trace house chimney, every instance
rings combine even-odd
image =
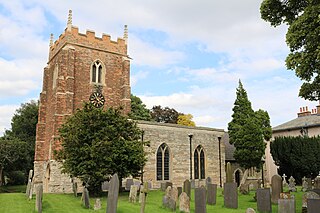
[[[300,112],[298,113],[298,117],[308,116],[312,114],[311,113],[308,109],[308,106],[304,107],[302,107],[302,111],[300,106]],[[316,107],[319,107],[320,110],[320,105]]]

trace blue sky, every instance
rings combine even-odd
[[[197,1],[183,0],[120,0],[116,1],[104,0],[85,1],[41,0],[0,0],[0,92],[0,135],[10,127],[10,121],[15,111],[20,105],[33,99],[37,100],[41,91],[43,70],[47,63],[50,33],[54,34],[55,39],[63,32],[66,26],[69,8],[73,10],[73,25],[78,27],[81,33],[88,29],[96,31],[96,37],[101,37],[103,33],[110,34],[113,41],[123,36],[123,26],[127,23],[129,30],[128,52],[131,59],[131,89],[133,94],[139,96],[149,109],[154,105],[168,106],[184,113],[192,113],[197,126],[203,126],[227,129],[227,125],[231,120],[232,110],[239,79],[242,81],[254,110],[263,109],[268,111],[271,119],[271,124],[275,126],[295,118],[300,107],[307,106],[314,108],[318,103],[305,101],[297,96],[301,82],[292,71],[286,70],[284,61],[288,51],[285,41],[286,26],[274,28],[260,18],[259,9],[261,0],[201,0]]]

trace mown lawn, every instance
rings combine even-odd
[[[54,213],[95,212],[99,213],[102,212],[106,212],[106,196],[102,197],[102,209],[98,211],[93,210],[95,199],[91,198],[90,202],[91,206],[90,209],[85,209],[82,205],[81,196],[75,197],[71,194],[44,194],[43,199],[43,213]],[[0,213],[24,213],[35,212],[35,197],[30,201],[25,197],[25,193],[0,193]],[[243,195],[239,194],[238,201],[239,209],[228,209],[223,207],[223,196],[220,188],[217,195],[217,204],[213,206],[207,205],[207,212],[238,213],[243,213],[249,207],[256,209],[257,205],[253,198],[255,192],[251,191],[249,195]],[[146,213],[158,213],[173,212],[162,207],[162,197],[165,192],[154,190],[149,193],[147,197],[147,202],[145,210]],[[120,194],[117,213],[136,213],[140,212],[140,204],[138,203],[133,204],[128,202],[128,192]],[[296,198],[296,212],[301,212],[302,198],[303,193],[299,189],[298,192],[293,193]],[[191,212],[194,212],[194,202],[191,200]],[[277,205],[272,205],[273,212],[277,212]],[[16,191],[21,191],[21,187],[16,187]],[[194,201],[193,194],[192,196]]]

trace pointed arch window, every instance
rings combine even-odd
[[[103,84],[104,82],[104,72],[105,74],[103,64],[98,60],[94,62],[91,67],[91,82],[97,84]]]
[[[169,180],[170,159],[170,154],[169,147],[164,143],[158,148],[157,153],[157,157],[156,168],[157,166],[156,172],[157,180]]]
[[[194,171],[195,179],[205,179],[205,156],[204,152],[203,147],[199,145],[196,149],[194,153]]]

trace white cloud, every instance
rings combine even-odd
[[[19,106],[15,105],[3,105],[1,106],[0,107],[0,136],[2,136],[5,130],[9,130],[11,127],[11,119],[16,110]]]
[[[137,73],[133,74],[131,74],[130,81],[131,86],[135,86],[138,81],[141,80],[146,79],[149,73],[150,72],[144,71],[138,71]]]

